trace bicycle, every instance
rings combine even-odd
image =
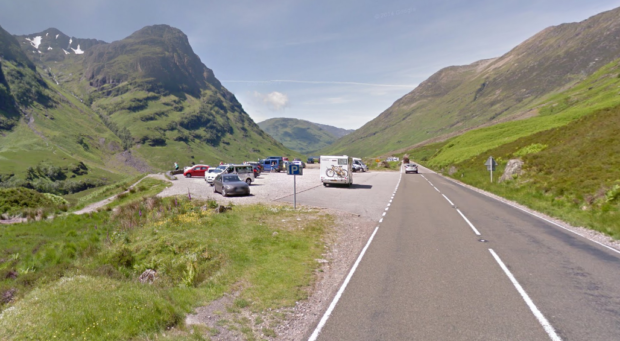
[[[326,174],[328,177],[332,177],[336,176],[341,178],[345,178],[348,176],[348,172],[341,167],[339,166],[337,167],[333,165],[330,168],[326,170]]]

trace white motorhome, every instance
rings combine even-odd
[[[352,173],[352,166],[353,162],[351,157],[344,155],[339,156],[320,156],[320,179],[324,186],[328,186],[328,184],[342,184],[351,186],[353,182]]]

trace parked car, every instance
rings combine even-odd
[[[314,157],[308,157],[307,162],[309,164],[314,164],[314,159],[315,161]]]
[[[281,172],[283,169],[283,163],[281,159],[265,159],[263,163],[264,169],[266,171],[274,171]]]
[[[250,165],[253,167],[254,171],[255,178],[258,177],[263,170],[263,165],[257,162],[244,162],[244,164]]]
[[[405,165],[405,172],[406,174],[411,173],[418,173],[418,166],[415,164],[410,163]]]
[[[209,168],[209,166],[207,165],[195,165],[185,170],[183,174],[186,177],[190,178],[195,176],[200,177],[204,177],[205,173]]]
[[[235,195],[250,195],[250,189],[248,184],[240,179],[236,174],[230,174],[222,173],[217,175],[213,183],[214,193],[220,193],[224,196]]]
[[[205,174],[205,181],[212,186],[213,184],[213,182],[216,176],[223,172],[223,170],[219,168],[210,168]]]
[[[360,172],[358,171],[364,172],[368,171],[368,168],[366,164],[364,164],[360,158],[353,158],[353,163],[352,168],[353,172]]]
[[[306,164],[299,158],[295,158],[292,163],[296,165],[303,167],[301,168],[306,168]]]
[[[250,185],[255,179],[253,167],[252,165],[239,165],[231,164],[226,167],[223,172],[225,174],[235,174],[243,181]]]

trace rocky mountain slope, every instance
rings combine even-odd
[[[272,118],[259,123],[259,127],[280,142],[289,149],[294,150],[307,155],[313,154],[319,150],[328,146],[338,139],[349,134],[354,131],[310,122],[304,120],[289,118]]]
[[[239,102],[215,77],[213,71],[207,68],[193,51],[185,34],[179,30],[166,25],[144,27],[123,40],[109,43],[97,40],[70,37],[53,28],[35,34],[13,37],[6,33],[0,37],[12,44],[3,44],[1,85],[16,77],[5,77],[17,64],[25,95],[37,98],[10,105],[10,101],[3,101],[0,156],[6,158],[12,166],[0,167],[0,174],[10,172],[19,176],[21,170],[42,162],[57,164],[66,156],[56,158],[52,148],[66,150],[70,157],[78,159],[91,166],[104,169],[114,175],[170,168],[173,163],[188,164],[192,162],[217,163],[221,161],[236,162],[273,155],[295,155],[261,130],[244,111]],[[28,161],[18,162],[18,151],[33,149],[32,145],[45,146],[41,155],[31,155]],[[9,94],[16,99],[22,98],[15,93],[21,88],[13,84]],[[0,96],[7,96],[6,86],[0,86]],[[22,134],[30,134],[29,143],[24,142]],[[41,96],[36,95],[38,87],[42,88]],[[7,63],[9,57],[16,61]]]
[[[537,107],[545,102],[546,97],[570,87],[592,74],[601,67],[620,56],[620,8],[599,14],[579,23],[564,24],[545,29],[501,57],[479,61],[469,65],[448,67],[437,72],[366,125],[326,148],[326,152],[365,155],[375,155],[409,146],[433,138],[459,133],[473,128],[537,115]]]

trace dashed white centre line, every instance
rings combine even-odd
[[[453,207],[454,205],[449,199],[446,195],[442,194],[443,198],[444,197]]]
[[[462,217],[467,223],[469,225],[476,235],[481,235],[475,227],[466,217],[459,209],[456,209],[456,210]]]
[[[495,252],[491,249],[488,249],[507,276],[524,300],[530,309],[541,325],[547,333],[551,340],[556,341],[560,341],[562,340],[553,327],[536,306],[528,295],[513,275]]]

